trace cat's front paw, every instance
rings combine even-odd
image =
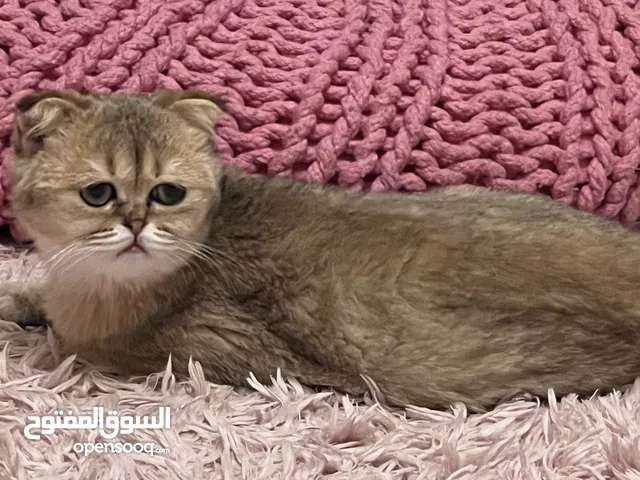
[[[0,320],[16,323],[22,327],[33,326],[48,326],[49,323],[40,305],[39,297],[25,289],[2,286],[0,289]]]

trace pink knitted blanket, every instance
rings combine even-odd
[[[630,223],[640,217],[640,198],[636,170],[640,161],[640,11],[633,0],[42,0],[4,0],[0,2],[0,148],[6,157],[13,103],[30,90],[74,88],[98,92],[140,92],[158,88],[197,88],[216,94],[226,102],[229,114],[219,123],[215,136],[221,157],[252,172],[287,175],[359,189],[421,191],[433,186],[471,183],[525,192],[541,191],[560,201]],[[7,181],[3,180],[2,222],[11,222]]]

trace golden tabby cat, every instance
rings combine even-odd
[[[476,411],[521,392],[543,396],[552,387],[558,394],[590,392],[624,386],[640,375],[640,237],[617,224],[537,196],[505,194],[470,188],[439,189],[425,195],[363,194],[280,179],[247,176],[217,163],[210,142],[211,127],[221,112],[215,101],[197,92],[162,92],[141,96],[88,96],[70,92],[46,92],[29,96],[18,103],[13,138],[13,199],[16,216],[35,243],[48,267],[45,282],[25,289],[5,284],[0,300],[0,318],[26,324],[47,317],[64,351],[127,374],[161,371],[171,353],[176,371],[185,373],[190,356],[201,362],[209,380],[241,386],[251,371],[263,382],[278,369],[310,386],[327,386],[358,395],[366,390],[363,375],[374,380],[389,403],[443,407],[460,400]]]

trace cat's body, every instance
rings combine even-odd
[[[171,353],[175,370],[185,373],[190,355],[201,363],[209,380],[240,386],[251,372],[264,381],[278,369],[310,386],[327,386],[358,395],[367,389],[361,375],[370,376],[390,403],[443,407],[460,400],[474,410],[489,407],[503,398],[524,392],[544,396],[551,387],[560,395],[623,387],[640,375],[640,297],[640,239],[622,226],[537,196],[512,195],[465,187],[432,191],[426,195],[364,194],[276,179],[246,176],[234,170],[217,168],[211,177],[217,187],[205,197],[194,217],[194,231],[180,236],[186,239],[175,267],[147,266],[144,254],[125,254],[143,273],[125,273],[106,263],[104,274],[91,260],[61,268],[55,264],[37,294],[65,354],[71,352],[124,373],[146,374],[162,369]],[[53,227],[44,235],[27,200],[29,171],[17,165],[17,212],[34,238],[54,238]],[[121,177],[144,178],[146,161],[134,163]],[[3,301],[0,305],[4,318],[20,316]],[[176,232],[175,226],[156,221],[158,228]],[[152,209],[143,222],[154,223]],[[91,231],[109,231],[102,226]]]

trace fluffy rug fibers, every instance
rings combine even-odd
[[[145,378],[120,381],[101,374],[71,358],[58,358],[52,338],[42,329],[24,331],[12,324],[0,320],[0,480],[9,479],[181,479],[363,479],[640,479],[640,382],[623,394],[617,393],[583,402],[571,396],[557,401],[552,394],[547,406],[533,401],[512,401],[487,414],[469,415],[460,404],[445,412],[416,408],[390,410],[375,404],[371,398],[353,399],[330,392],[314,392],[301,387],[294,379],[283,379],[275,372],[272,386],[250,381],[251,388],[239,390],[206,382],[198,363],[192,364],[190,380],[176,381],[170,368]],[[96,429],[61,429],[32,440],[24,435],[32,415],[52,415],[59,410],[87,415],[95,406],[117,411],[118,415],[153,416],[161,406],[171,408],[170,428],[122,431],[114,439],[104,439]],[[24,281],[38,275],[35,258],[26,253],[6,250],[0,263],[0,281]],[[120,452],[113,448],[98,453],[101,444],[121,444]]]

